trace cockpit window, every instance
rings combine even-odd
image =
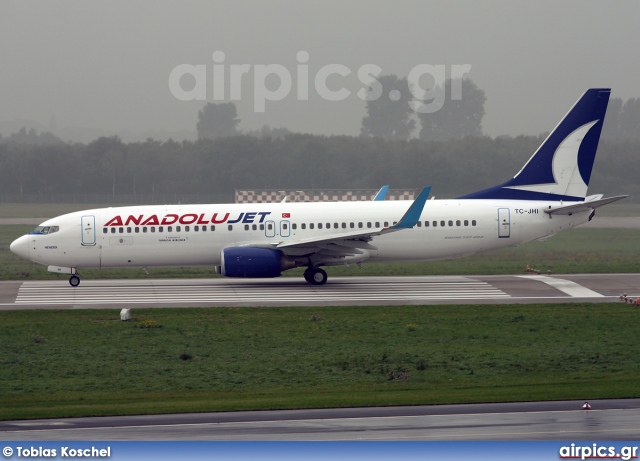
[[[29,234],[34,235],[32,234],[42,235],[54,233],[59,231],[59,226],[38,226],[35,230],[29,233]]]

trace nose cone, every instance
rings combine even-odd
[[[10,250],[15,254],[21,258],[29,260],[29,244],[28,237],[29,236],[25,235],[12,242],[10,246]]]

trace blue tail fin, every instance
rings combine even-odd
[[[610,89],[588,89],[541,145],[521,170],[510,180],[501,185],[461,197],[463,199],[499,199],[583,201],[586,196],[610,93]]]

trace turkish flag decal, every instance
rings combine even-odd
[[[290,213],[282,213],[282,218],[288,218],[292,217],[290,215]]]

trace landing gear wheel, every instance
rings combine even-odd
[[[80,278],[76,275],[72,275],[69,280],[70,285],[73,287],[77,287],[80,283]]]
[[[310,276],[308,281],[312,284],[315,285],[324,285],[326,282],[328,277],[326,272],[320,268],[316,268],[311,271]]]

